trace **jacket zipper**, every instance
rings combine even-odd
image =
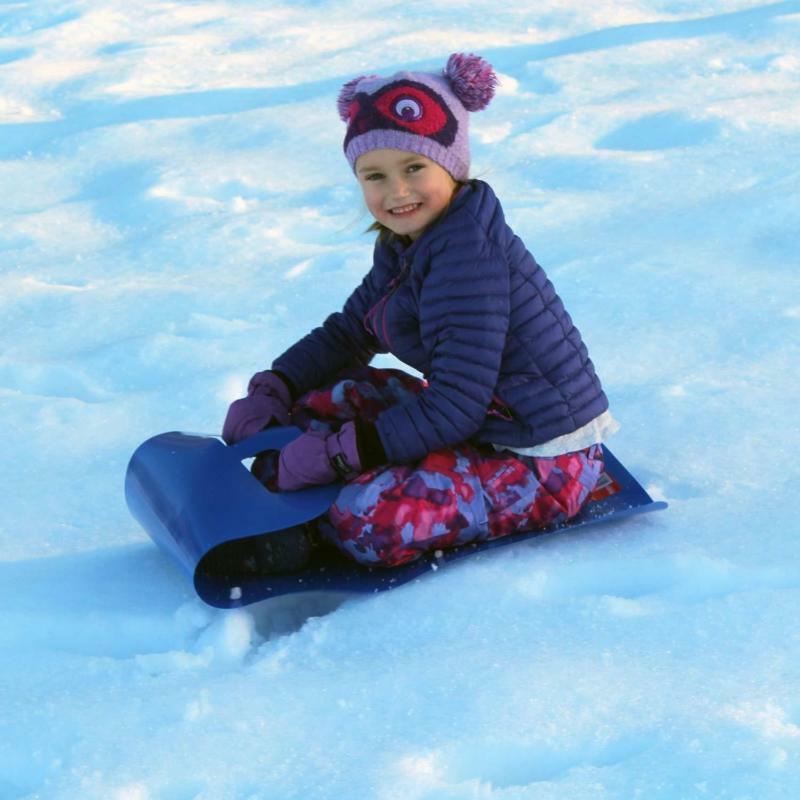
[[[408,265],[407,259],[403,258],[401,262],[401,268],[399,274],[392,279],[389,285],[389,290],[366,314],[364,320],[364,324],[371,333],[376,334],[376,331],[370,327],[372,323],[370,318],[375,316],[380,308],[386,304],[399,286],[406,270]],[[392,344],[388,334],[385,313],[382,320],[382,333],[385,341],[390,351],[392,351]]]

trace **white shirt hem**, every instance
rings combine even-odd
[[[594,444],[600,444],[618,431],[622,425],[607,410],[577,430],[532,447],[520,448],[492,443],[496,451],[509,450],[522,455],[542,457],[553,457],[587,448]]]

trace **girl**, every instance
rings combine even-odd
[[[499,201],[487,183],[469,179],[468,114],[488,106],[498,81],[490,65],[476,55],[452,54],[441,74],[403,72],[387,77],[358,77],[342,87],[337,106],[346,127],[343,150],[362,190],[377,233],[373,266],[342,307],[250,380],[247,396],[230,405],[222,436],[229,445],[272,424],[299,426],[305,432],[275,455],[258,457],[252,472],[272,490],[289,491],[342,479],[345,483],[334,505],[315,524],[321,537],[364,565],[394,566],[411,561],[427,551],[551,525],[577,515],[603,470],[602,441],[618,427],[582,340],[545,273],[505,222]],[[251,568],[265,572],[298,568],[305,563],[315,533],[306,526],[267,536],[250,560]],[[422,381],[400,370],[369,368],[373,355],[390,352],[426,376]]]

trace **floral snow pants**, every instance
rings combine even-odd
[[[525,456],[506,450],[496,452],[492,446],[466,442],[430,453],[416,463],[384,465],[365,472],[345,484],[329,511],[318,522],[321,535],[356,561],[366,565],[395,566],[415,560],[425,551],[436,550],[538,528],[569,519],[580,511],[604,469],[601,445],[552,458]],[[337,430],[343,422],[359,417],[371,422],[387,407],[410,400],[425,389],[428,383],[399,370],[359,366],[342,371],[333,383],[302,395],[292,407],[292,423],[302,429]]]

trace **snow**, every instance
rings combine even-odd
[[[800,794],[800,527],[797,514],[800,382],[800,134],[800,3],[739,0],[601,2],[395,2],[208,0],[22,0],[0,4],[0,418],[4,435],[0,473],[0,799],[5,800],[254,800],[258,799],[569,800],[708,798],[782,800]],[[454,50],[477,51],[493,62],[505,81],[491,106],[473,119],[473,174],[492,183],[514,227],[548,271],[587,341],[621,427],[612,449],[669,511],[493,551],[386,594],[361,598],[289,597],[229,612],[208,608],[128,514],[122,492],[126,462],[140,441],[169,429],[215,432],[249,377],[340,305],[369,266],[368,216],[343,156],[335,99],[340,86],[355,75],[404,67],[437,69]]]

